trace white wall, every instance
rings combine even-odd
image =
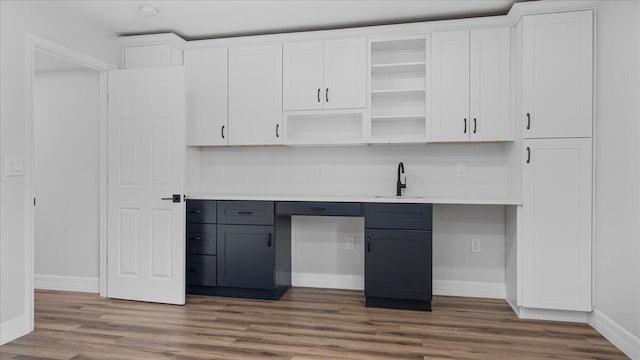
[[[26,288],[26,265],[25,212],[29,202],[25,195],[25,177],[5,177],[4,172],[4,158],[8,156],[25,156],[25,34],[30,33],[117,65],[120,58],[120,49],[115,35],[103,29],[93,22],[66,12],[58,7],[41,3],[3,0],[0,4],[0,71],[2,78],[0,85],[0,165],[0,222],[0,265],[2,270],[0,274],[0,333],[0,343],[29,330],[32,325],[28,312],[27,295],[31,290]],[[27,323],[26,330],[21,324]]]
[[[364,146],[356,147],[257,147],[235,148],[202,148],[199,155],[199,168],[189,173],[199,176],[200,181],[191,185],[190,192],[205,192],[221,194],[275,194],[334,195],[393,195],[395,191],[398,161],[404,161],[408,185],[406,194],[441,197],[486,197],[507,198],[508,180],[507,166],[509,155],[504,144],[433,144],[429,145]],[[434,207],[434,281],[493,283],[504,289],[505,267],[505,211],[503,206],[471,206],[450,205]],[[308,217],[294,217],[292,227],[293,285],[317,284],[335,287],[362,288],[364,271],[363,256],[363,225],[361,219]],[[471,237],[481,239],[481,253],[471,253]],[[356,238],[356,250],[345,250],[345,241],[350,235]],[[456,168],[458,163],[467,164],[467,177],[458,177]],[[223,169],[224,176],[217,176],[219,167]],[[318,177],[318,167],[322,167],[324,174]],[[332,264],[326,259],[337,259]]]
[[[46,280],[54,276],[92,278],[98,286],[99,268],[99,118],[100,114],[99,73],[91,70],[42,71],[36,73],[34,94],[35,98],[34,128],[35,138],[35,192],[38,203],[35,212],[35,270],[36,280]]]
[[[597,40],[596,73],[597,89],[596,108],[597,122],[595,143],[596,147],[595,157],[597,165],[596,175],[595,242],[595,309],[640,339],[640,142],[640,1],[602,1],[597,12]]]

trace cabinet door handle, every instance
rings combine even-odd
[[[328,97],[329,92],[329,88],[326,88],[325,95],[325,101],[328,102],[329,102],[329,95]]]
[[[238,215],[252,215],[252,211],[238,211]]]
[[[188,213],[193,214],[200,214],[201,212],[201,210],[189,210]]]
[[[321,88],[318,88],[317,93],[317,100],[319,104],[321,101]]]
[[[531,152],[530,147],[528,147],[526,148],[527,152],[527,158],[526,163],[529,164],[531,160]]]
[[[475,118],[473,119],[474,123],[474,127],[473,132],[475,135],[477,131],[477,119]]]
[[[189,272],[193,272],[198,273],[202,270],[198,269],[200,268],[196,266],[192,266],[189,268]]]
[[[199,241],[202,239],[199,237],[195,237],[193,236],[189,238],[189,240],[194,241]]]
[[[272,234],[270,233],[269,232],[268,237],[267,246],[270,247],[272,246]]]
[[[222,139],[225,139],[225,125],[222,125],[221,130],[221,135]]]
[[[529,130],[531,125],[531,118],[530,113],[526,113],[527,121],[526,129]]]
[[[326,211],[326,208],[324,207],[311,207],[310,209],[313,211]]]
[[[466,135],[467,131],[467,118],[464,118],[464,132]]]
[[[276,138],[279,138],[279,124],[276,124]]]
[[[371,252],[371,237],[367,237],[367,252]]]

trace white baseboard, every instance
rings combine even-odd
[[[30,325],[27,318],[26,314],[13,319],[0,323],[0,346],[10,342],[31,332]]]
[[[533,308],[519,307],[519,311],[517,313],[519,318],[525,319],[553,321],[582,323],[588,323],[588,319],[589,313],[580,311],[553,310],[547,309],[537,309]]]
[[[450,296],[473,297],[483,298],[506,299],[506,289],[504,283],[475,282],[463,281],[439,280],[433,280],[433,295]]]
[[[315,273],[302,273],[292,272],[292,286],[297,287],[328,288],[336,289],[359,290],[364,290],[364,276],[360,275],[321,274]]]
[[[636,360],[640,359],[640,339],[598,310],[594,310],[591,314],[589,324],[620,350],[632,359]]]
[[[87,292],[92,293],[99,293],[100,289],[99,278],[66,276],[50,275],[36,274],[34,277],[34,288],[38,289],[64,291]]]

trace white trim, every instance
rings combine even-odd
[[[29,332],[33,331],[34,315],[34,214],[33,198],[35,194],[34,189],[34,110],[34,60],[36,52],[56,57],[100,72],[100,96],[105,98],[100,98],[100,166],[101,170],[100,187],[100,201],[106,200],[106,148],[106,121],[107,117],[106,108],[107,79],[106,72],[118,68],[98,59],[42,38],[26,33],[25,38],[25,143],[24,147],[25,159],[25,230],[25,283],[25,289],[26,315]],[[100,289],[106,290],[102,296],[106,295],[107,276],[106,271],[106,258],[107,252],[101,250],[106,249],[106,215],[106,204],[101,203],[100,208],[100,276]]]
[[[20,316],[10,320],[0,323],[0,346],[10,342],[29,333],[31,331],[29,325],[28,316],[24,314]]]
[[[590,315],[589,324],[620,350],[632,359],[640,359],[640,339],[598,310],[594,310],[592,314]]]
[[[142,46],[163,45],[169,45],[181,50],[185,50],[186,41],[175,33],[161,33],[163,34],[141,35],[136,35],[119,37],[118,39],[120,43],[123,48],[128,47]]]
[[[516,312],[519,318],[524,319],[555,321],[565,322],[588,323],[589,312],[560,310],[540,309],[519,307],[519,311]]]
[[[467,281],[435,280],[433,280],[433,294],[441,296],[456,296],[481,298],[504,299],[506,298],[506,288],[504,283],[483,282]]]
[[[34,277],[34,288],[37,289],[63,291],[85,292],[92,293],[100,293],[100,279],[97,277],[87,277],[67,276],[36,274]]]
[[[351,275],[331,274],[309,273],[292,272],[292,286],[297,287],[325,288],[355,290],[364,290],[364,275]]]

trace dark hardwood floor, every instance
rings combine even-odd
[[[104,299],[94,294],[47,291],[36,291],[35,332],[0,348],[0,359],[247,359],[270,358],[299,359],[626,359],[624,355],[588,325],[537,321],[518,320],[505,301],[454,297],[434,297],[433,313],[365,308],[362,292],[338,290],[294,288],[280,301],[267,301],[195,296],[189,297],[185,307]]]

